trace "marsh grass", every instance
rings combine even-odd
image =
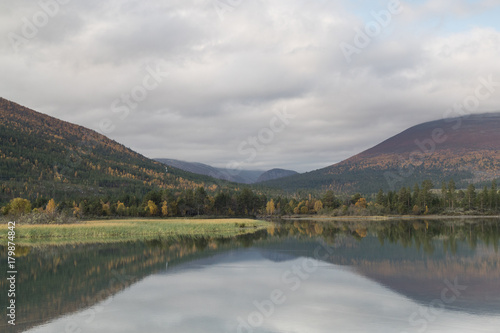
[[[31,243],[41,241],[51,243],[65,243],[73,241],[81,242],[102,241],[108,242],[130,240],[177,237],[181,236],[198,237],[230,237],[242,234],[251,233],[267,227],[269,223],[264,221],[247,219],[134,219],[132,220],[103,220],[85,221],[73,224],[45,225],[30,225],[16,224],[16,243]],[[7,225],[0,225],[0,239],[7,239]]]

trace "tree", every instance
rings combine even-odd
[[[231,199],[230,195],[224,192],[218,192],[214,199],[214,204],[215,214],[218,215],[225,215],[228,210],[229,207],[230,209]]]
[[[317,213],[321,210],[323,209],[323,204],[321,200],[317,200],[314,204],[314,209]]]
[[[431,196],[430,191],[433,187],[433,183],[429,180],[424,180],[422,183],[421,195],[421,199],[422,207],[424,207],[428,205],[431,200]]]
[[[125,204],[119,201],[117,203],[116,211],[120,216],[124,216],[126,212],[126,209]]]
[[[106,216],[109,216],[111,212],[110,209],[110,203],[108,202],[101,201],[102,210],[102,214]]]
[[[490,194],[490,208],[496,210],[498,210],[498,197],[497,188],[497,184],[496,180],[493,180],[492,183]]]
[[[453,179],[452,178],[449,182],[448,187],[448,196],[450,208],[453,209],[454,207],[455,197],[456,187],[455,183]]]
[[[275,208],[274,202],[272,198],[267,204],[266,206],[266,210],[267,214],[272,215],[274,214]]]
[[[408,212],[410,210],[410,206],[411,194],[405,187],[402,187],[400,191],[399,190],[398,199],[399,203],[398,208],[400,214],[404,214]]]
[[[413,196],[412,201],[416,207],[421,205],[421,201],[420,188],[418,184],[416,183],[414,186],[413,192]]]
[[[149,200],[145,209],[146,212],[151,216],[153,216],[157,214],[158,212],[158,208],[156,204],[151,200]]]
[[[54,199],[50,199],[47,204],[45,210],[46,213],[51,216],[55,216],[54,215],[56,212],[57,206]]]
[[[205,202],[207,198],[207,195],[205,190],[204,187],[200,187],[196,188],[194,195],[195,206],[197,211],[197,215],[200,215],[200,211],[202,213],[204,213],[204,208]]]
[[[387,203],[386,197],[382,189],[381,188],[377,194],[376,198],[376,202],[378,205],[385,206]]]
[[[367,206],[367,202],[365,198],[361,198],[355,203],[355,207],[365,209]]]
[[[82,216],[81,204],[79,205],[76,204],[76,202],[73,202],[73,216],[78,217],[78,218]]]
[[[6,213],[17,216],[19,215],[28,214],[31,210],[31,204],[29,200],[21,198],[15,198],[10,201],[5,210],[5,214]]]
[[[468,201],[468,209],[470,210],[474,207],[473,204],[475,203],[476,199],[476,189],[474,185],[473,184],[469,184],[467,189],[466,196],[466,197]]]
[[[489,200],[489,192],[487,186],[484,186],[484,188],[479,195],[480,200],[481,210],[484,210],[486,204],[488,204]]]
[[[168,217],[168,204],[166,200],[162,202],[161,212],[162,216],[166,217],[167,215]]]
[[[337,208],[338,206],[337,200],[334,195],[333,191],[329,190],[324,194],[324,195],[322,199],[323,206],[326,208],[333,209]]]
[[[354,205],[362,198],[362,195],[359,193],[357,193],[351,197],[350,203]]]
[[[244,188],[236,197],[236,200],[238,208],[240,214],[244,214],[246,215],[251,214],[255,214],[255,209],[256,197],[254,193],[248,188]]]
[[[443,209],[446,208],[447,204],[448,190],[446,184],[447,183],[443,181],[442,183],[441,194],[442,205]]]

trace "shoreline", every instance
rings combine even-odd
[[[232,237],[251,233],[268,227],[270,223],[266,221],[254,219],[234,219],[131,219],[97,220],[84,221],[80,223],[62,224],[20,224],[15,226],[14,243],[19,244],[34,243],[48,241],[56,241],[81,243],[96,242],[105,242],[180,237]],[[0,228],[0,240],[7,240],[7,224],[2,224]]]
[[[367,220],[378,221],[401,220],[452,220],[481,219],[500,219],[500,215],[431,215],[399,215],[377,216],[314,216],[310,216],[298,217],[290,216],[280,217],[279,219],[292,221],[297,220],[304,220],[321,221],[330,220],[332,221],[337,220],[352,221]]]

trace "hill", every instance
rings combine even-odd
[[[500,177],[500,113],[487,113],[456,118],[444,119],[420,124],[410,128],[361,153],[339,163],[315,171],[263,183],[266,186],[288,190],[309,189],[331,190],[348,193],[361,192],[367,194],[377,192],[380,188],[385,191],[398,189],[404,186],[411,186],[428,178],[439,188],[441,182],[453,178],[459,187],[464,187],[468,184],[486,182]]]
[[[254,183],[263,172],[264,171],[228,169],[212,167],[212,166],[206,164],[195,162],[189,162],[173,159],[159,158],[155,160],[169,166],[176,167],[176,168],[193,173],[204,175],[219,179],[238,183],[249,184]]]
[[[0,99],[0,203],[5,202],[14,197],[19,196],[33,200],[43,197],[66,199],[94,195],[127,193],[133,195],[146,193],[154,188],[179,189],[194,188],[198,186],[216,186],[214,179],[193,174],[171,167],[166,173],[165,166],[158,162],[149,159],[106,137],[92,130],[51,117],[2,98]]]
[[[175,167],[182,170],[219,179],[237,183],[248,184],[252,184],[285,177],[297,174],[297,172],[289,170],[279,169],[275,168],[267,171],[230,169],[212,167],[212,166],[206,164],[195,162],[188,162],[174,159],[158,158],[157,161],[169,166]]]
[[[260,175],[258,179],[257,178],[256,183],[263,182],[275,179],[278,179],[298,174],[296,171],[281,169],[276,168],[267,171]]]

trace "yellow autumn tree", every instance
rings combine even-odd
[[[267,203],[266,208],[266,210],[267,214],[272,215],[274,214],[275,210],[275,205],[273,199],[272,199]]]
[[[57,207],[57,206],[54,199],[50,199],[47,204],[45,210],[46,213],[51,216],[55,214]]]
[[[166,200],[164,200],[161,209],[162,216],[168,216],[168,204]]]
[[[8,205],[4,207],[2,211],[4,215],[5,214],[17,215],[28,214],[31,210],[31,204],[29,200],[21,198],[15,198],[10,201]]]
[[[145,208],[146,212],[151,216],[153,216],[157,214],[158,212],[158,208],[156,204],[151,200],[149,200],[146,207]]]
[[[110,215],[111,211],[110,210],[110,204],[109,202],[105,203],[106,202],[101,201],[101,205],[102,211],[104,215]]]
[[[123,202],[117,201],[117,205],[116,210],[118,214],[118,215],[123,216],[126,214],[126,207]]]
[[[317,200],[314,204],[314,209],[317,213],[318,212],[323,209],[323,205],[321,200]]]
[[[82,211],[80,206],[75,203],[77,202],[73,202],[73,216],[77,217],[81,217]]]
[[[367,208],[367,202],[365,198],[361,198],[355,203],[355,207],[362,208]]]

